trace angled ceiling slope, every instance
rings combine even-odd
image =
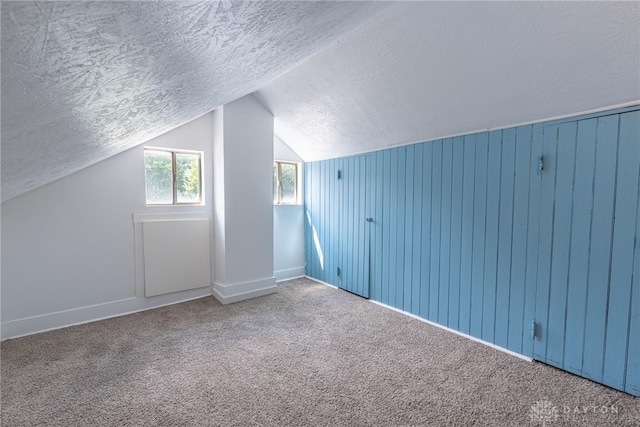
[[[386,10],[335,44],[325,49],[258,92],[276,118],[276,133],[307,162],[375,150],[391,146],[524,123],[640,101],[640,2],[409,2]]]
[[[2,201],[7,200],[146,141],[218,107],[258,89],[287,71],[315,52],[357,27],[388,5],[381,3],[340,2],[240,1],[224,0],[193,2],[8,2],[2,1],[1,55],[2,95]]]

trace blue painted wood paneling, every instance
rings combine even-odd
[[[515,172],[515,128],[502,130],[502,146],[498,227],[498,260],[496,302],[495,335],[494,339],[496,344],[502,347],[508,348],[508,324],[509,304],[511,288],[511,272],[512,250],[514,176]]]
[[[450,296],[451,231],[452,225],[451,221],[452,187],[452,139],[445,139],[442,143],[442,178],[441,182],[442,200],[441,207],[440,244],[439,283],[438,293],[439,297],[438,306],[438,323],[448,326],[448,316]]]
[[[498,253],[498,240],[500,181],[502,154],[502,131],[494,131],[489,133],[488,156],[487,185],[486,197],[487,201],[487,207],[485,229],[485,254],[483,308],[483,325],[481,339],[494,343],[495,331]]]
[[[640,198],[639,196],[636,205],[635,230],[635,244],[633,250],[633,269],[630,296],[629,325],[626,368],[625,391],[640,397]],[[635,147],[630,147],[631,152],[630,156],[635,157],[637,162],[640,157],[638,152],[640,145],[636,142],[640,141],[640,111],[621,114],[620,141],[636,141]],[[640,193],[640,182],[638,182],[638,189],[635,194]],[[638,173],[638,180],[640,181],[640,173]]]
[[[480,338],[482,337],[484,284],[485,250],[486,226],[486,205],[488,162],[488,132],[476,135],[475,148],[474,181],[474,205],[473,209],[474,215],[472,242],[471,300],[470,305],[470,335]]]
[[[608,310],[604,359],[603,382],[621,390],[625,384],[625,375],[630,317],[632,278],[634,256],[639,256],[634,251],[635,241],[638,237],[636,214],[639,189],[638,180],[640,173],[640,122],[637,112],[621,115],[619,123],[618,150],[612,249],[608,295]]]
[[[461,264],[462,224],[462,203],[464,166],[463,162],[464,146],[464,137],[455,137],[452,142],[453,153],[452,166],[452,183],[451,230],[450,278],[449,299],[449,314],[448,327],[458,330],[459,326],[460,300],[460,281],[461,275],[460,268]]]
[[[411,312],[412,286],[413,272],[412,268],[413,254],[413,239],[414,235],[413,224],[414,226],[413,217],[414,211],[413,207],[414,201],[414,159],[415,147],[412,145],[406,147],[406,154],[404,168],[405,183],[404,186],[405,201],[404,230],[404,245],[402,250],[403,264],[403,279],[399,288],[402,288],[403,294],[402,296],[403,300],[402,306],[405,311]]]
[[[522,126],[517,129],[515,143],[515,167],[512,236],[512,247],[511,280],[508,317],[508,326],[507,347],[519,353],[523,353],[523,330],[525,326],[524,311],[527,304],[525,298],[526,268],[528,255],[527,250],[527,232],[529,216],[529,192],[531,172],[530,166],[531,158],[531,146],[532,130],[530,126]],[[513,286],[516,282],[519,286]],[[531,340],[530,336],[525,339]]]
[[[604,353],[607,306],[602,302],[607,300],[607,284],[609,280],[609,269],[611,254],[611,247],[615,185],[615,176],[617,152],[617,133],[619,120],[617,116],[609,116],[598,119],[596,138],[596,152],[595,175],[593,187],[593,207],[591,233],[591,241],[595,243],[591,247],[590,262],[588,268],[588,273],[586,317],[584,331],[585,335],[583,357],[583,375],[602,383],[602,372],[604,360]]]
[[[438,323],[440,281],[440,259],[441,255],[440,248],[442,230],[441,225],[442,201],[442,140],[432,142],[433,149],[432,154],[431,175],[431,193],[432,197],[431,204],[431,248],[430,253],[431,257],[429,271],[430,269],[429,314],[428,319]]]
[[[459,324],[459,330],[465,333],[470,333],[471,312],[472,250],[473,223],[474,213],[474,174],[475,152],[475,135],[468,135],[464,137],[463,162],[463,188],[462,195],[461,252],[460,281]]]
[[[410,252],[412,266],[411,277],[411,296],[409,302],[410,306],[405,309],[413,314],[420,315],[421,281],[421,259],[422,237],[422,220],[423,202],[422,198],[423,194],[422,186],[423,180],[423,144],[416,144],[413,156],[413,170],[414,172],[412,181],[413,189],[413,211],[412,215],[413,221],[412,227],[413,231],[412,238],[412,246]]]
[[[432,170],[433,144],[423,144],[423,173],[422,192],[423,196],[422,211],[422,223],[421,254],[420,258],[421,268],[420,302],[419,307],[419,313],[420,317],[427,319],[429,315],[430,283],[431,277],[430,266],[431,254],[431,235],[432,231],[431,220],[432,192]]]
[[[640,394],[640,196],[640,110],[632,108],[410,145],[362,155],[307,164],[304,177],[306,254],[308,275],[555,366],[636,395]],[[541,171],[539,155],[545,155]]]
[[[568,281],[567,285],[566,326],[566,335],[563,366],[566,370],[578,374],[582,372],[582,353],[584,342],[584,336],[583,332],[586,313],[586,306],[590,241],[591,217],[593,202],[593,193],[595,153],[595,142],[597,119],[592,119],[579,122],[575,158],[574,188],[573,195],[572,229],[570,245]]]

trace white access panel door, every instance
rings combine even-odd
[[[199,219],[197,220],[176,220],[143,222],[143,235],[145,296],[147,297],[209,286],[211,282],[210,231],[210,219]]]

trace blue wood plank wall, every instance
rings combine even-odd
[[[640,396],[640,111],[636,106],[609,112],[439,140],[338,159],[308,163],[305,168],[306,251],[307,275],[505,348],[633,394]]]

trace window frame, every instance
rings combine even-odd
[[[300,200],[299,195],[299,163],[290,161],[279,161],[275,160],[274,163],[274,167],[277,166],[276,181],[276,193],[274,196],[274,205],[298,205]],[[282,164],[287,165],[293,165],[295,169],[294,172],[295,179],[294,188],[294,200],[290,202],[288,201],[282,201],[282,182],[281,178],[282,174]]]
[[[145,155],[147,151],[166,152],[171,154],[172,192],[172,203],[149,203],[146,192],[146,170],[145,173],[145,204],[149,207],[159,206],[163,207],[170,206],[200,206],[204,205],[203,190],[204,185],[203,184],[203,164],[202,160],[204,152],[195,150],[176,149],[160,147],[144,146],[143,163],[146,168]],[[180,154],[197,155],[199,176],[198,175],[199,186],[198,201],[194,202],[178,202],[177,185],[177,171],[176,154]]]

